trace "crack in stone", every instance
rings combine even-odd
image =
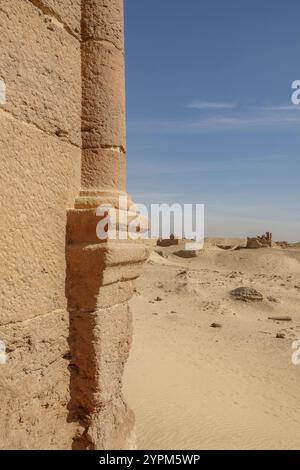
[[[73,30],[65,23],[58,13],[57,13],[50,7],[45,5],[42,0],[27,0],[30,2],[43,13],[43,14],[51,17],[60,23],[69,34],[79,41],[80,41],[80,36],[75,34]]]
[[[99,150],[97,149],[109,150],[124,154],[126,154],[126,151],[124,147],[122,146],[107,145],[103,144],[104,145],[92,146],[84,146],[82,150]]]
[[[114,48],[123,53],[124,53],[123,49],[122,48],[117,46],[114,42],[107,39],[98,38],[88,37],[83,37],[81,40],[82,43],[92,42],[99,43],[105,45],[113,46]]]
[[[66,143],[75,147],[81,149],[82,147],[74,142],[72,142],[68,139],[64,140],[60,139],[59,134],[58,136],[57,131],[54,133],[49,132],[39,126],[35,123],[31,121],[22,120],[11,111],[10,111],[6,109],[0,108],[0,114],[5,113],[10,119],[14,119],[25,125],[34,127],[37,130],[44,133],[49,136],[56,138],[57,138],[62,142]]]
[[[51,316],[55,314],[59,314],[66,313],[66,310],[62,309],[58,309],[38,315],[32,317],[27,319],[19,320],[4,322],[0,325],[0,332],[2,328],[19,324],[25,324],[33,321],[47,316]]]

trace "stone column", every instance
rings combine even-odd
[[[82,132],[83,150],[82,173],[82,197],[97,196],[102,198],[106,201],[107,194],[118,193],[125,190],[126,171],[125,166],[126,137],[125,124],[124,29],[123,0],[84,0],[82,8],[82,105]]]
[[[67,274],[66,287],[70,316],[70,323],[71,381],[70,420],[78,422],[78,432],[74,440],[74,449],[124,449],[134,447],[134,416],[125,403],[122,394],[122,378],[124,366],[128,356],[131,342],[132,324],[128,301],[133,293],[133,281],[141,274],[148,252],[142,243],[124,239],[120,240],[99,240],[96,234],[96,227],[100,220],[95,211],[101,204],[112,204],[119,212],[119,196],[125,196],[126,164],[124,60],[124,31],[123,0],[82,0],[82,188],[74,208],[68,212],[66,257],[67,261]],[[118,227],[118,231],[127,232],[127,226]]]

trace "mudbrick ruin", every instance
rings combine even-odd
[[[246,247],[249,248],[253,249],[262,248],[272,247],[273,245],[272,237],[272,233],[268,232],[266,232],[266,234],[252,238],[247,237],[247,243]]]
[[[96,209],[102,204],[110,204],[118,209],[119,195],[125,195],[126,169],[123,0],[1,0],[0,11],[1,50],[0,59],[0,77],[6,87],[6,103],[0,106],[1,183],[2,197],[0,251],[1,304],[0,319],[0,339],[5,346],[6,362],[0,365],[0,448],[7,449],[128,449],[135,447],[134,416],[122,397],[122,375],[131,344],[132,326],[128,301],[133,293],[133,282],[141,273],[148,254],[142,242],[122,240],[100,241],[96,235],[97,218]]]

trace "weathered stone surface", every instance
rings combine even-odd
[[[81,405],[77,405],[92,412],[94,408],[99,408],[106,403],[111,401],[121,393],[121,386],[119,378],[127,359],[131,342],[132,325],[130,311],[126,302],[108,308],[98,309],[89,313],[76,311],[71,313],[71,327],[70,331],[72,363],[76,365],[76,372],[72,380],[77,392],[73,397],[73,402]]]
[[[69,308],[75,308],[85,311],[91,311],[95,310],[97,306],[105,304],[109,306],[128,300],[133,293],[131,283],[125,282],[136,279],[142,272],[143,264],[148,255],[148,251],[143,244],[110,242],[106,244],[85,245],[69,245],[67,249],[67,293],[69,301]],[[120,283],[109,289],[108,286],[116,283]],[[102,297],[104,291],[106,295]]]
[[[127,238],[131,237],[130,240],[135,240],[137,233],[142,233],[148,230],[148,219],[136,212],[132,211],[128,211],[121,209],[113,208],[113,214],[108,211],[103,210],[100,214],[95,207],[90,209],[76,209],[68,211],[68,222],[67,241],[69,245],[80,244],[97,244],[106,242],[107,238],[101,238],[101,234],[107,236],[107,232],[103,233],[98,233],[97,228],[98,224],[104,220],[105,224],[107,221],[106,216],[110,214],[110,228],[111,232],[114,231],[115,239],[118,240],[118,244],[127,244]],[[99,206],[105,202],[98,201]],[[131,232],[129,236],[127,236],[127,232]],[[103,230],[104,224],[103,223],[101,227]],[[125,238],[123,238],[125,230]],[[132,243],[128,246],[132,247]],[[80,197],[77,201],[80,202]]]
[[[123,0],[85,0],[83,5],[82,26],[82,33],[83,41],[92,40],[100,40],[109,42],[122,51],[124,48],[124,41]]]
[[[82,97],[83,101],[82,116],[82,135],[83,149],[118,148],[124,152],[126,147],[125,114],[124,64],[124,57],[122,53],[116,49],[110,44],[105,44],[97,42],[88,42],[82,44],[82,77],[83,85]]]
[[[74,441],[74,449],[117,449],[128,448],[128,440],[134,431],[134,417],[124,402],[122,395],[121,380],[131,344],[132,326],[131,316],[127,302],[133,293],[132,282],[120,282],[123,271],[134,268],[137,264],[127,264],[138,256],[134,250],[119,250],[114,248],[115,243],[111,243],[108,247],[101,245],[90,246],[87,251],[78,246],[75,260],[73,247],[67,251],[68,269],[67,292],[69,301],[70,317],[70,340],[72,360],[71,369],[71,419],[83,427],[84,431]],[[114,276],[110,281],[111,285],[106,285],[106,276]],[[107,250],[106,256],[103,247]]]
[[[85,189],[81,189],[79,196],[75,200],[74,208],[79,209],[96,209],[103,204],[107,205],[108,204],[117,209],[130,211],[132,207],[133,203],[130,197],[126,192],[121,190],[109,189],[84,188]],[[135,213],[137,212],[135,209]]]
[[[119,202],[119,196],[125,194],[125,110],[123,0],[25,0],[1,0],[0,13],[1,50],[0,73],[6,84],[8,102],[0,109],[1,183],[2,206],[0,225],[6,229],[0,234],[0,280],[1,284],[0,339],[6,344],[7,363],[0,366],[0,439],[2,448],[29,449],[125,449],[134,447],[134,416],[125,403],[122,394],[122,375],[131,344],[132,324],[128,302],[133,292],[132,280],[139,276],[149,251],[141,244],[131,241],[99,240],[96,233],[97,222],[96,209],[102,203],[112,203],[120,215],[127,213],[129,222],[136,217],[136,210],[129,211],[130,198],[124,209]],[[120,219],[114,224],[118,233],[126,234],[130,227]],[[79,37],[82,8],[83,37]],[[136,233],[142,229],[138,226],[131,229]]]
[[[93,414],[90,423],[88,430],[87,437],[93,448],[97,447],[102,449],[121,450],[119,449],[136,450],[135,418],[133,413],[124,402],[123,398],[107,404],[98,414]]]
[[[0,106],[1,213],[0,218],[0,273],[1,293],[0,316],[0,340],[5,342],[7,359],[0,367],[0,448],[5,449],[70,449],[79,424],[69,422],[70,383],[69,362],[69,315],[66,309],[65,284],[65,243],[66,209],[72,205],[80,185],[81,149],[81,87],[80,42],[73,33],[80,24],[80,0],[25,0],[1,0],[0,17],[1,50],[0,59],[0,74],[6,85],[7,103]],[[69,25],[66,19],[73,7]]]
[[[45,14],[45,16],[49,18],[49,22],[51,21],[60,23],[64,27],[66,28],[69,33],[80,39],[81,25],[81,0],[28,0],[30,1]]]
[[[124,191],[126,184],[126,161],[124,151],[119,147],[108,149],[103,148],[93,149],[84,149],[82,160],[83,161],[82,168],[82,188],[113,188]]]
[[[59,310],[28,321],[11,324],[0,328],[0,339],[6,343],[7,364],[0,366],[0,388],[1,392],[0,409],[0,449],[70,449],[77,426],[68,422],[68,406],[70,399],[69,393],[70,375],[68,370],[69,358],[69,347],[68,343],[69,329],[68,312]]]
[[[0,57],[0,68],[1,78],[6,82],[7,96],[7,103],[2,108],[21,120],[30,123],[60,139],[69,141],[79,146],[81,142],[80,126],[81,104],[81,79],[80,56],[80,43],[56,22],[52,22],[49,30],[49,18],[45,15],[32,3],[28,1],[22,1],[22,8],[19,0],[1,0],[0,21],[1,52]]]
[[[0,273],[1,295],[0,324],[31,318],[66,306],[65,291],[65,247],[66,207],[71,205],[80,184],[80,150],[73,146],[19,121],[0,109],[0,144],[1,150],[0,157],[1,163],[0,184],[1,188],[0,237]]]
[[[142,274],[143,270],[143,266],[145,259],[143,262],[121,266],[117,270],[112,268],[107,268],[104,273],[103,278],[103,284],[105,285],[120,281],[121,282],[128,280],[134,280],[138,278]]]

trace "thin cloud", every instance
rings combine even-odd
[[[281,132],[300,131],[300,115],[282,111],[280,112],[257,111],[254,113],[245,113],[229,116],[219,115],[208,117],[199,118],[192,120],[128,120],[128,130],[131,132],[138,132],[148,134],[200,134],[232,132]]]
[[[187,104],[187,107],[192,109],[203,110],[218,110],[233,109],[237,108],[237,104],[236,103],[222,102],[214,102],[202,101],[194,100]]]
[[[134,200],[142,200],[140,199],[147,200],[159,200],[169,198],[175,198],[182,195],[182,194],[177,192],[175,193],[167,193],[161,192],[163,193],[155,192],[145,192],[141,193],[137,192],[133,192],[132,195]]]
[[[292,105],[279,105],[265,106],[261,108],[262,110],[267,111],[300,111],[300,106],[294,105],[290,104]]]
[[[206,159],[202,158],[194,159],[184,159],[170,163],[166,161],[154,162],[156,161],[135,161],[130,169],[131,178],[151,179],[160,176],[180,175],[201,174],[229,173],[231,175],[234,173],[246,172],[250,168],[261,168],[265,167],[269,168],[270,164],[274,165],[287,160],[287,156],[278,154],[276,155],[264,155],[252,157],[243,157],[242,155],[238,158],[214,159]],[[172,194],[168,194],[168,196],[172,196]],[[151,197],[155,195],[152,193]]]

